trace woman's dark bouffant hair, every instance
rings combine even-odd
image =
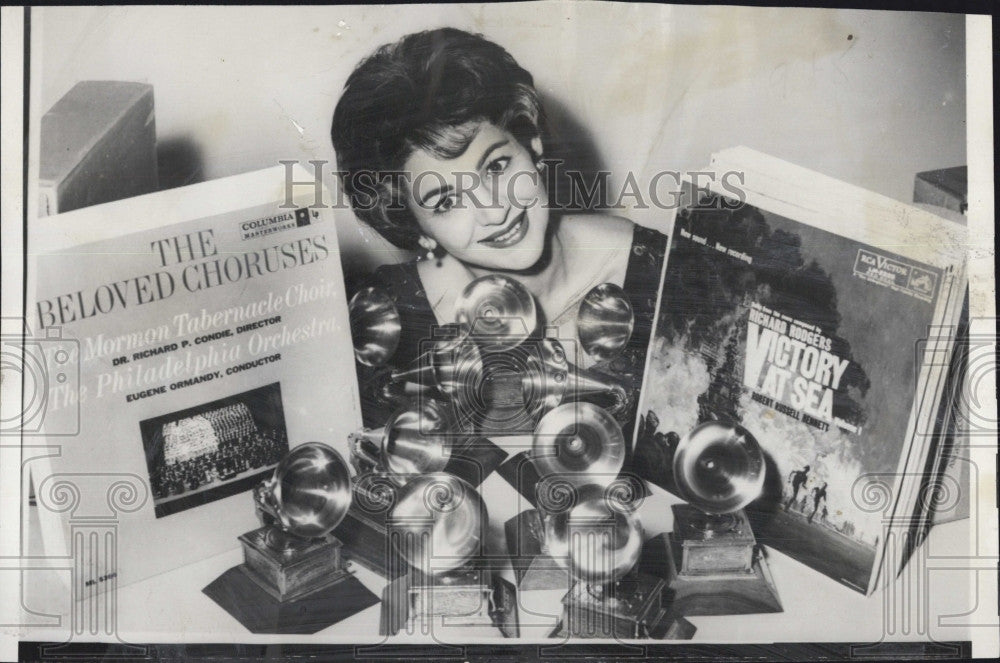
[[[478,35],[451,28],[414,33],[379,49],[360,63],[349,77],[334,113],[331,134],[345,191],[357,215],[396,246],[415,250],[420,233],[416,221],[402,197],[398,179],[383,175],[400,171],[408,157],[416,150],[425,150],[445,160],[462,154],[474,137],[473,122],[486,121],[510,132],[531,152],[530,140],[541,135],[542,112],[532,77],[501,47]]]

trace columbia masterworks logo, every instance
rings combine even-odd
[[[859,249],[854,267],[854,275],[872,283],[890,288],[928,302],[932,301],[937,290],[938,274],[930,270],[911,265],[896,259],[865,249]]]
[[[239,224],[243,240],[248,240],[283,231],[309,225],[313,219],[318,218],[320,212],[304,208],[298,208],[293,211],[244,221]]]

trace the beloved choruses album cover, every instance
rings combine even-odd
[[[70,554],[79,548],[88,552],[87,577],[79,579],[82,595],[100,593],[112,578],[121,587],[224,551],[255,522],[247,494],[271,473],[292,447],[310,440],[346,435],[361,422],[352,383],[342,385],[344,397],[336,399],[314,389],[317,382],[352,369],[349,356],[325,351],[331,345],[349,343],[349,328],[335,233],[329,210],[309,210],[301,199],[286,202],[281,192],[285,169],[278,167],[172,192],[79,211],[65,217],[69,229],[51,216],[34,226],[30,323],[40,336],[40,361],[59,367],[39,420],[39,432],[64,441],[61,453],[34,463],[40,523],[47,549]],[[90,518],[110,518],[116,532],[113,556],[105,541],[96,551],[79,542],[77,527]]]

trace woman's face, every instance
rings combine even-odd
[[[451,255],[467,264],[498,270],[525,270],[536,264],[543,252],[548,222],[545,188],[529,151],[510,133],[492,124],[482,122],[464,153],[454,159],[443,159],[422,150],[411,155],[404,164],[410,182],[408,203],[423,233],[434,240]]]

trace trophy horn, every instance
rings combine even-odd
[[[673,462],[673,475],[681,496],[693,506],[707,514],[714,515],[730,514],[743,508],[759,496],[763,488],[765,473],[763,452],[756,438],[742,426],[721,421],[708,421],[697,426],[678,443]]]
[[[435,394],[434,383],[413,382],[408,379],[400,379],[400,372],[389,366],[379,367],[373,372],[369,382],[365,386],[365,391],[362,397],[372,399],[380,408],[393,409],[401,407],[411,401],[422,397],[433,398]],[[413,378],[420,380],[419,376]]]
[[[447,397],[453,397],[469,384],[477,382],[481,377],[483,369],[482,357],[477,346],[458,325],[448,324],[435,329],[429,349],[416,358],[407,369],[391,371],[391,382],[404,391],[411,393],[425,392],[434,387]]]
[[[445,468],[450,458],[451,452],[449,420],[444,409],[435,400],[421,399],[418,403],[398,411],[392,416],[385,429],[381,449],[386,468],[391,475],[406,476],[437,472]]]
[[[355,464],[359,470],[381,470],[401,484],[405,477],[443,470],[451,456],[450,425],[446,412],[435,400],[422,399],[401,408],[393,413],[382,428],[359,431],[348,435],[352,456],[360,462]]]
[[[638,516],[634,509],[608,495],[604,487],[593,483],[578,487],[575,503],[565,510],[546,516],[544,525],[545,545],[551,557],[561,564],[566,564],[572,576],[589,584],[602,585],[618,580],[632,569],[640,558],[643,542],[643,530]]]
[[[564,347],[559,341],[549,338],[543,338],[535,346],[535,352],[527,354],[524,374],[522,381],[523,401],[528,411],[537,416],[558,406],[563,401],[570,382],[571,370]]]
[[[336,528],[344,518],[351,503],[352,491],[348,466],[341,455],[329,446],[318,442],[311,442],[293,448],[278,464],[271,478],[260,484],[254,492],[255,501],[260,509],[274,518],[279,526],[269,531],[268,544],[275,548],[284,549],[292,547],[287,535],[304,539],[321,537]]]
[[[609,359],[617,353],[628,343],[634,328],[634,312],[626,294],[622,288],[612,283],[603,283],[591,289],[580,303],[577,321],[578,337],[585,352],[589,355],[599,360]]]
[[[399,345],[401,334],[401,323],[399,313],[391,297],[383,290],[372,287],[367,287],[354,294],[349,303],[349,317],[356,360],[363,365],[375,367],[384,365],[395,353]]]
[[[625,457],[625,441],[621,426],[606,410],[590,403],[564,403],[545,414],[535,428],[530,456],[541,478],[555,474],[575,486],[590,484],[608,485],[616,479],[623,466]]]
[[[605,409],[614,414],[624,411],[629,403],[628,393],[621,384],[594,371],[580,368],[570,363],[563,345],[557,339],[547,338],[536,343],[536,352],[528,353],[526,369],[522,379],[525,405],[528,409],[537,413],[546,412],[568,399],[575,400],[598,396],[609,396],[610,400]]]
[[[472,558],[481,553],[484,539],[484,526],[488,522],[486,506],[478,492],[468,483],[454,475],[442,473],[420,475],[403,487],[389,516],[390,531],[393,545],[410,566],[428,576],[440,576],[463,566]]]
[[[455,321],[462,328],[478,336],[487,337],[492,346],[515,347],[525,340],[536,329],[538,322],[536,304],[533,296],[521,283],[507,276],[492,274],[475,279],[466,286],[455,302]]]

